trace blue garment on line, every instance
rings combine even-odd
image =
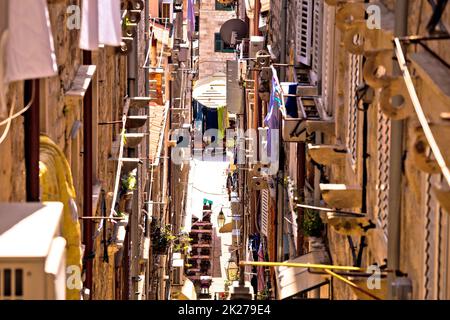
[[[297,98],[289,96],[287,99],[285,106],[287,115],[293,118],[298,118]],[[290,84],[289,87],[288,93],[291,94],[296,94],[297,90],[297,84]]]
[[[218,114],[217,109],[209,108],[205,108],[206,110],[205,130],[214,129],[218,130]]]
[[[272,87],[268,107],[269,105],[269,110],[264,120],[265,125],[269,127],[268,133],[267,144],[267,152],[269,156],[271,156],[272,146],[271,132],[275,129],[279,129],[280,125],[280,108],[282,105],[282,94],[281,96],[282,89],[278,81],[277,75],[275,70],[273,70]]]

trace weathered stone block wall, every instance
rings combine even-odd
[[[23,115],[12,121],[7,137],[0,145],[0,202],[17,202],[24,201],[26,197],[24,149],[24,138]],[[9,92],[7,96],[7,111],[12,105],[14,99],[15,110],[17,111],[29,102],[24,102],[23,82],[16,82],[9,85]],[[0,127],[0,136],[5,131],[6,125]],[[5,113],[0,119],[2,122],[6,117]]]

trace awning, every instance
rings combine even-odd
[[[197,296],[195,287],[193,282],[187,278],[185,278],[184,283],[181,290],[180,294],[178,296],[178,300],[197,300]]]
[[[310,273],[307,268],[281,267],[275,267],[275,272],[278,292],[279,294],[279,299],[285,299],[295,295],[315,289],[323,285],[328,284],[328,280],[323,276]],[[330,264],[330,259],[325,250],[321,250],[319,251],[314,251],[291,260],[286,261],[284,262],[301,263]]]
[[[227,102],[226,97],[226,75],[222,73],[217,73],[212,76],[199,80],[194,87],[193,92],[193,98],[199,102],[203,105],[210,108],[217,108],[226,105]]]
[[[156,105],[152,104],[149,106],[150,124],[150,132],[149,137],[150,141],[149,148],[150,148],[149,153],[151,163],[159,164],[159,159],[161,154],[164,141],[164,136],[165,126],[167,122],[167,117],[169,105],[168,102],[165,106],[161,105]]]
[[[228,233],[232,232],[233,227],[232,226],[232,222],[225,224],[224,226],[219,229],[219,233]]]
[[[167,46],[172,47],[172,39],[170,35],[170,27],[161,25],[157,23],[155,23],[151,26],[154,38],[158,41]]]

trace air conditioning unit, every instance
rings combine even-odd
[[[180,44],[178,58],[178,62],[186,62],[188,60],[189,46],[188,44]]]
[[[264,49],[264,37],[262,36],[251,36],[250,40],[249,51],[249,58],[256,58],[258,52]]]
[[[63,212],[63,204],[59,202],[47,202],[45,203],[6,203],[0,204],[0,300],[64,300],[66,289],[66,274],[65,251],[66,241],[60,235]]]
[[[227,80],[226,89],[226,94],[228,110],[231,113],[240,114],[244,114],[243,91],[239,84],[239,62],[236,60],[226,60],[227,65],[226,82]]]

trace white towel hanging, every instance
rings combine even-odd
[[[6,82],[18,81],[28,79],[42,78],[56,75],[58,71],[48,9],[46,0],[22,0],[20,1],[10,1],[8,12],[9,16],[9,22],[8,26],[9,32],[6,57],[7,61],[6,66]]]
[[[80,48],[86,50],[97,50],[100,44],[115,46],[119,46],[121,43],[122,32],[121,25],[120,0],[83,0],[82,7],[82,20],[80,40]]]
[[[99,46],[99,27],[98,13],[99,5],[97,0],[83,0],[82,5],[82,14],[80,40],[80,48],[86,50],[97,50]]]
[[[113,46],[120,46],[122,34],[121,25],[120,0],[99,0],[99,40],[101,44]]]

